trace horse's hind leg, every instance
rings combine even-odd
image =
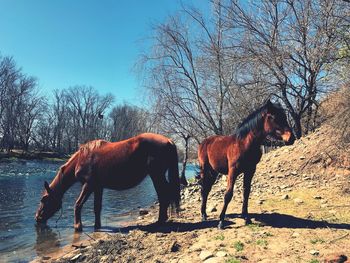
[[[233,191],[234,185],[238,175],[238,173],[236,169],[231,168],[228,173],[227,180],[227,186],[224,198],[224,205],[220,214],[220,220],[218,226],[219,229],[223,229],[224,227],[224,220],[226,212],[228,205],[231,200],[233,196]]]
[[[168,183],[166,180],[165,175],[165,171],[162,172],[158,171],[154,171],[152,172],[151,172],[150,176],[152,180],[158,197],[159,203],[159,212],[158,223],[163,223],[167,221],[168,217],[167,210],[170,202],[169,201],[168,194],[169,192],[168,188]]]
[[[245,224],[251,224],[251,220],[248,213],[248,205],[249,197],[251,189],[251,183],[253,176],[255,172],[255,168],[248,171],[244,172],[243,186],[243,201],[242,212],[242,216],[245,220]]]
[[[83,205],[86,201],[92,192],[92,188],[89,183],[84,183],[80,194],[75,204],[74,213],[74,227],[76,231],[80,232],[82,231],[81,212]]]
[[[202,164],[200,173],[201,180],[200,182],[201,186],[201,198],[202,196],[201,205],[201,209],[202,221],[206,221],[207,220],[207,216],[206,209],[208,195],[215,181],[218,174],[218,173],[209,167],[205,165],[203,165]]]
[[[101,228],[101,214],[102,204],[103,188],[101,187],[97,187],[94,192],[94,207],[95,219],[95,223],[94,228],[97,229]]]

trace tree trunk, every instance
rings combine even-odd
[[[188,184],[188,183],[185,176],[185,172],[187,164],[188,156],[188,143],[190,136],[188,135],[183,137],[185,141],[185,152],[184,156],[183,165],[181,173],[180,180],[181,184],[185,185],[186,187]]]

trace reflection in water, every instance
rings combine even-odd
[[[47,223],[52,227],[41,228],[35,227],[34,215],[39,203],[44,188],[43,184],[45,180],[50,182],[54,177],[58,168],[62,163],[39,162],[35,161],[23,162],[0,163],[0,262],[15,261],[28,261],[32,259],[36,256],[51,252],[55,252],[58,248],[71,243],[79,243],[81,239],[86,238],[86,235],[74,234],[73,223],[73,210],[75,201],[81,190],[81,185],[77,183],[65,193],[63,200],[63,211],[62,216],[58,222],[56,222],[61,213],[60,211]],[[147,176],[142,183],[131,189],[122,191],[104,190],[103,202],[101,218],[102,222],[102,226],[106,231],[122,226],[124,222],[130,221],[137,216],[137,213],[129,213],[139,207],[146,207],[152,205],[157,199],[156,194],[151,179]],[[91,196],[85,204],[83,208],[82,215],[85,233],[93,232],[94,217],[93,208],[93,196]],[[188,174],[194,175],[194,166],[188,166]]]
[[[53,231],[50,227],[46,226],[41,226],[37,225],[35,226],[36,234],[36,242],[34,246],[34,248],[38,256],[42,256],[48,253],[53,252],[59,248],[60,246],[60,238],[59,231]]]

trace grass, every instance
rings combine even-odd
[[[238,252],[243,250],[244,248],[244,244],[240,241],[236,241],[233,245],[233,246],[236,250]]]
[[[215,240],[219,240],[223,241],[225,238],[223,234],[221,234],[214,237]]]
[[[318,244],[316,243],[322,244],[326,242],[322,239],[320,238],[314,238],[316,239],[312,239],[310,240],[311,244]]]
[[[261,239],[260,239],[256,241],[256,244],[260,246],[264,246],[262,247],[266,248],[268,244],[267,240]]]
[[[253,231],[258,231],[260,229],[260,225],[255,223],[253,223],[246,226]]]

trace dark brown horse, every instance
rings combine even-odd
[[[251,181],[256,169],[256,165],[260,160],[262,154],[260,147],[262,143],[268,135],[282,140],[287,144],[294,144],[295,138],[287,122],[287,119],[284,111],[280,104],[275,104],[268,101],[267,103],[247,117],[238,128],[234,135],[228,136],[212,136],[205,139],[199,147],[198,153],[198,157],[200,168],[200,179],[202,200],[201,211],[203,221],[207,219],[206,209],[207,197],[217,177],[218,173],[227,174],[227,186],[224,198],[224,205],[220,215],[220,219],[218,227],[222,230],[227,207],[232,198],[234,185],[238,175],[244,172],[244,180],[243,184],[244,190],[244,196],[242,211],[242,216],[247,224],[251,223],[248,213],[248,201],[251,188]]]
[[[42,197],[40,205],[36,213],[35,219],[39,223],[44,223],[60,209],[62,204],[62,198],[67,189],[71,187],[74,183],[78,181],[82,183],[82,190],[75,204],[74,217],[74,228],[78,231],[82,231],[81,210],[83,205],[92,192],[94,195],[95,229],[101,228],[100,212],[101,214],[103,188],[108,188],[116,190],[120,190],[132,188],[138,184],[148,175],[150,175],[157,193],[160,205],[158,222],[163,224],[167,219],[167,209],[170,203],[178,209],[180,200],[180,184],[178,168],[178,158],[175,144],[169,139],[163,136],[156,134],[146,133],[123,141],[113,143],[101,140],[97,140],[89,142],[81,146],[79,150],[60,168],[56,176],[50,184],[45,182],[45,191]],[[165,174],[168,169],[168,181]]]

